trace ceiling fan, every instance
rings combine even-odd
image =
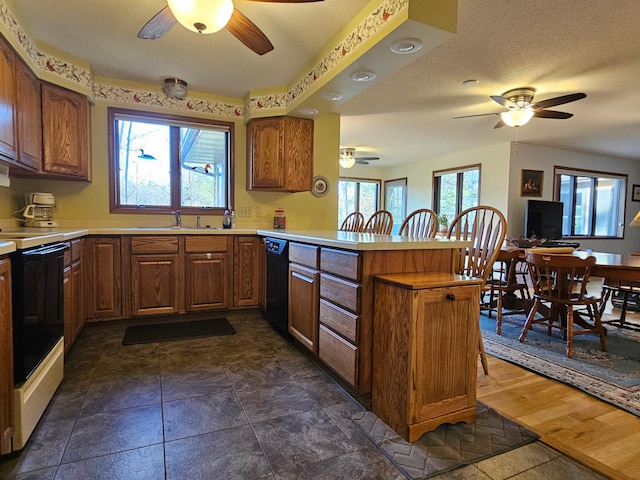
[[[506,107],[508,111],[455,117],[454,119],[474,117],[490,115],[500,115],[501,119],[494,127],[494,129],[500,128],[506,125],[513,127],[517,127],[525,125],[532,117],[555,119],[566,119],[571,118],[574,114],[552,110],[545,110],[548,108],[568,103],[582,99],[588,96],[584,93],[577,93],[565,95],[544,100],[534,103],[533,100],[535,93],[535,89],[530,87],[521,87],[504,92],[502,95],[493,95],[489,97],[502,106]]]
[[[381,159],[378,157],[371,156],[365,157],[356,157],[356,149],[350,147],[346,148],[340,148],[340,156],[339,160],[340,164],[343,168],[350,168],[357,164],[360,165],[368,165],[370,161],[373,161]]]
[[[214,33],[225,28],[246,46],[259,55],[263,55],[271,51],[274,47],[264,33],[247,17],[234,7],[232,0],[167,0],[168,5],[151,18],[142,28],[138,34],[138,38],[153,40],[158,38],[165,34],[177,23],[192,31],[204,34]],[[275,3],[310,3],[324,0],[249,0],[251,1]]]

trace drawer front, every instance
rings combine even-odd
[[[320,325],[319,332],[319,356],[321,360],[352,385],[356,385],[357,379],[358,349],[353,345],[346,341],[323,325]]]
[[[321,270],[357,281],[361,281],[360,256],[358,253],[338,250],[327,248],[321,248]]]
[[[174,253],[178,252],[178,236],[162,235],[157,236],[131,236],[131,253]]]
[[[228,236],[200,235],[187,235],[185,238],[185,249],[187,253],[198,252],[224,252],[228,250]]]
[[[321,272],[320,291],[320,296],[325,299],[330,300],[331,302],[355,313],[360,313],[360,308],[361,286],[357,284],[344,279],[327,274]]]
[[[318,261],[319,247],[311,245],[295,243],[291,242],[289,245],[289,262],[295,263],[309,267],[314,269],[318,269]]]
[[[357,330],[359,318],[358,316],[324,299],[320,299],[320,322],[324,324],[347,339],[354,344],[358,343]]]

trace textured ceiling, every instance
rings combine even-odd
[[[414,62],[373,85],[363,93],[335,107],[341,115],[341,145],[357,147],[360,153],[380,155],[379,166],[410,162],[454,151],[516,140],[555,147],[640,159],[640,90],[636,87],[640,74],[640,0],[459,0],[458,32],[450,40],[418,57]],[[187,79],[192,90],[243,99],[249,90],[276,88],[289,84],[344,26],[371,2],[367,0],[336,0],[294,5],[234,0],[234,5],[264,31],[276,48],[273,52],[258,57],[225,30],[212,35],[197,35],[177,25],[166,36],[154,41],[137,40],[136,34],[149,18],[166,5],[165,0],[112,0],[105,2],[78,0],[6,0],[37,45],[60,50],[91,64],[94,75],[159,85],[167,75]],[[492,129],[499,117],[490,116],[453,120],[454,116],[497,112],[504,110],[488,97],[522,85],[536,88],[536,100],[577,92],[586,92],[588,98],[554,108],[576,115],[569,120],[534,119],[525,127]],[[462,80],[479,79],[476,87],[463,87]],[[383,66],[380,62],[368,61],[373,69]]]

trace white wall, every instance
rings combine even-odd
[[[509,238],[516,238],[524,234],[524,218],[527,197],[520,197],[521,169],[542,170],[544,174],[541,200],[553,200],[553,172],[554,166],[558,166],[575,168],[628,175],[628,184],[625,225],[628,225],[640,209],[640,203],[631,201],[631,184],[640,184],[640,161],[585,153],[514,142],[511,146],[511,158],[509,180],[509,207],[507,217]],[[625,227],[625,238],[621,240],[611,239],[589,240],[577,240],[580,244],[582,249],[627,254],[634,252],[640,252],[640,228]]]

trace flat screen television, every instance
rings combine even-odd
[[[534,200],[529,199],[527,203],[525,218],[525,238],[532,238],[552,240],[558,240],[562,238],[563,206],[563,202]]]

